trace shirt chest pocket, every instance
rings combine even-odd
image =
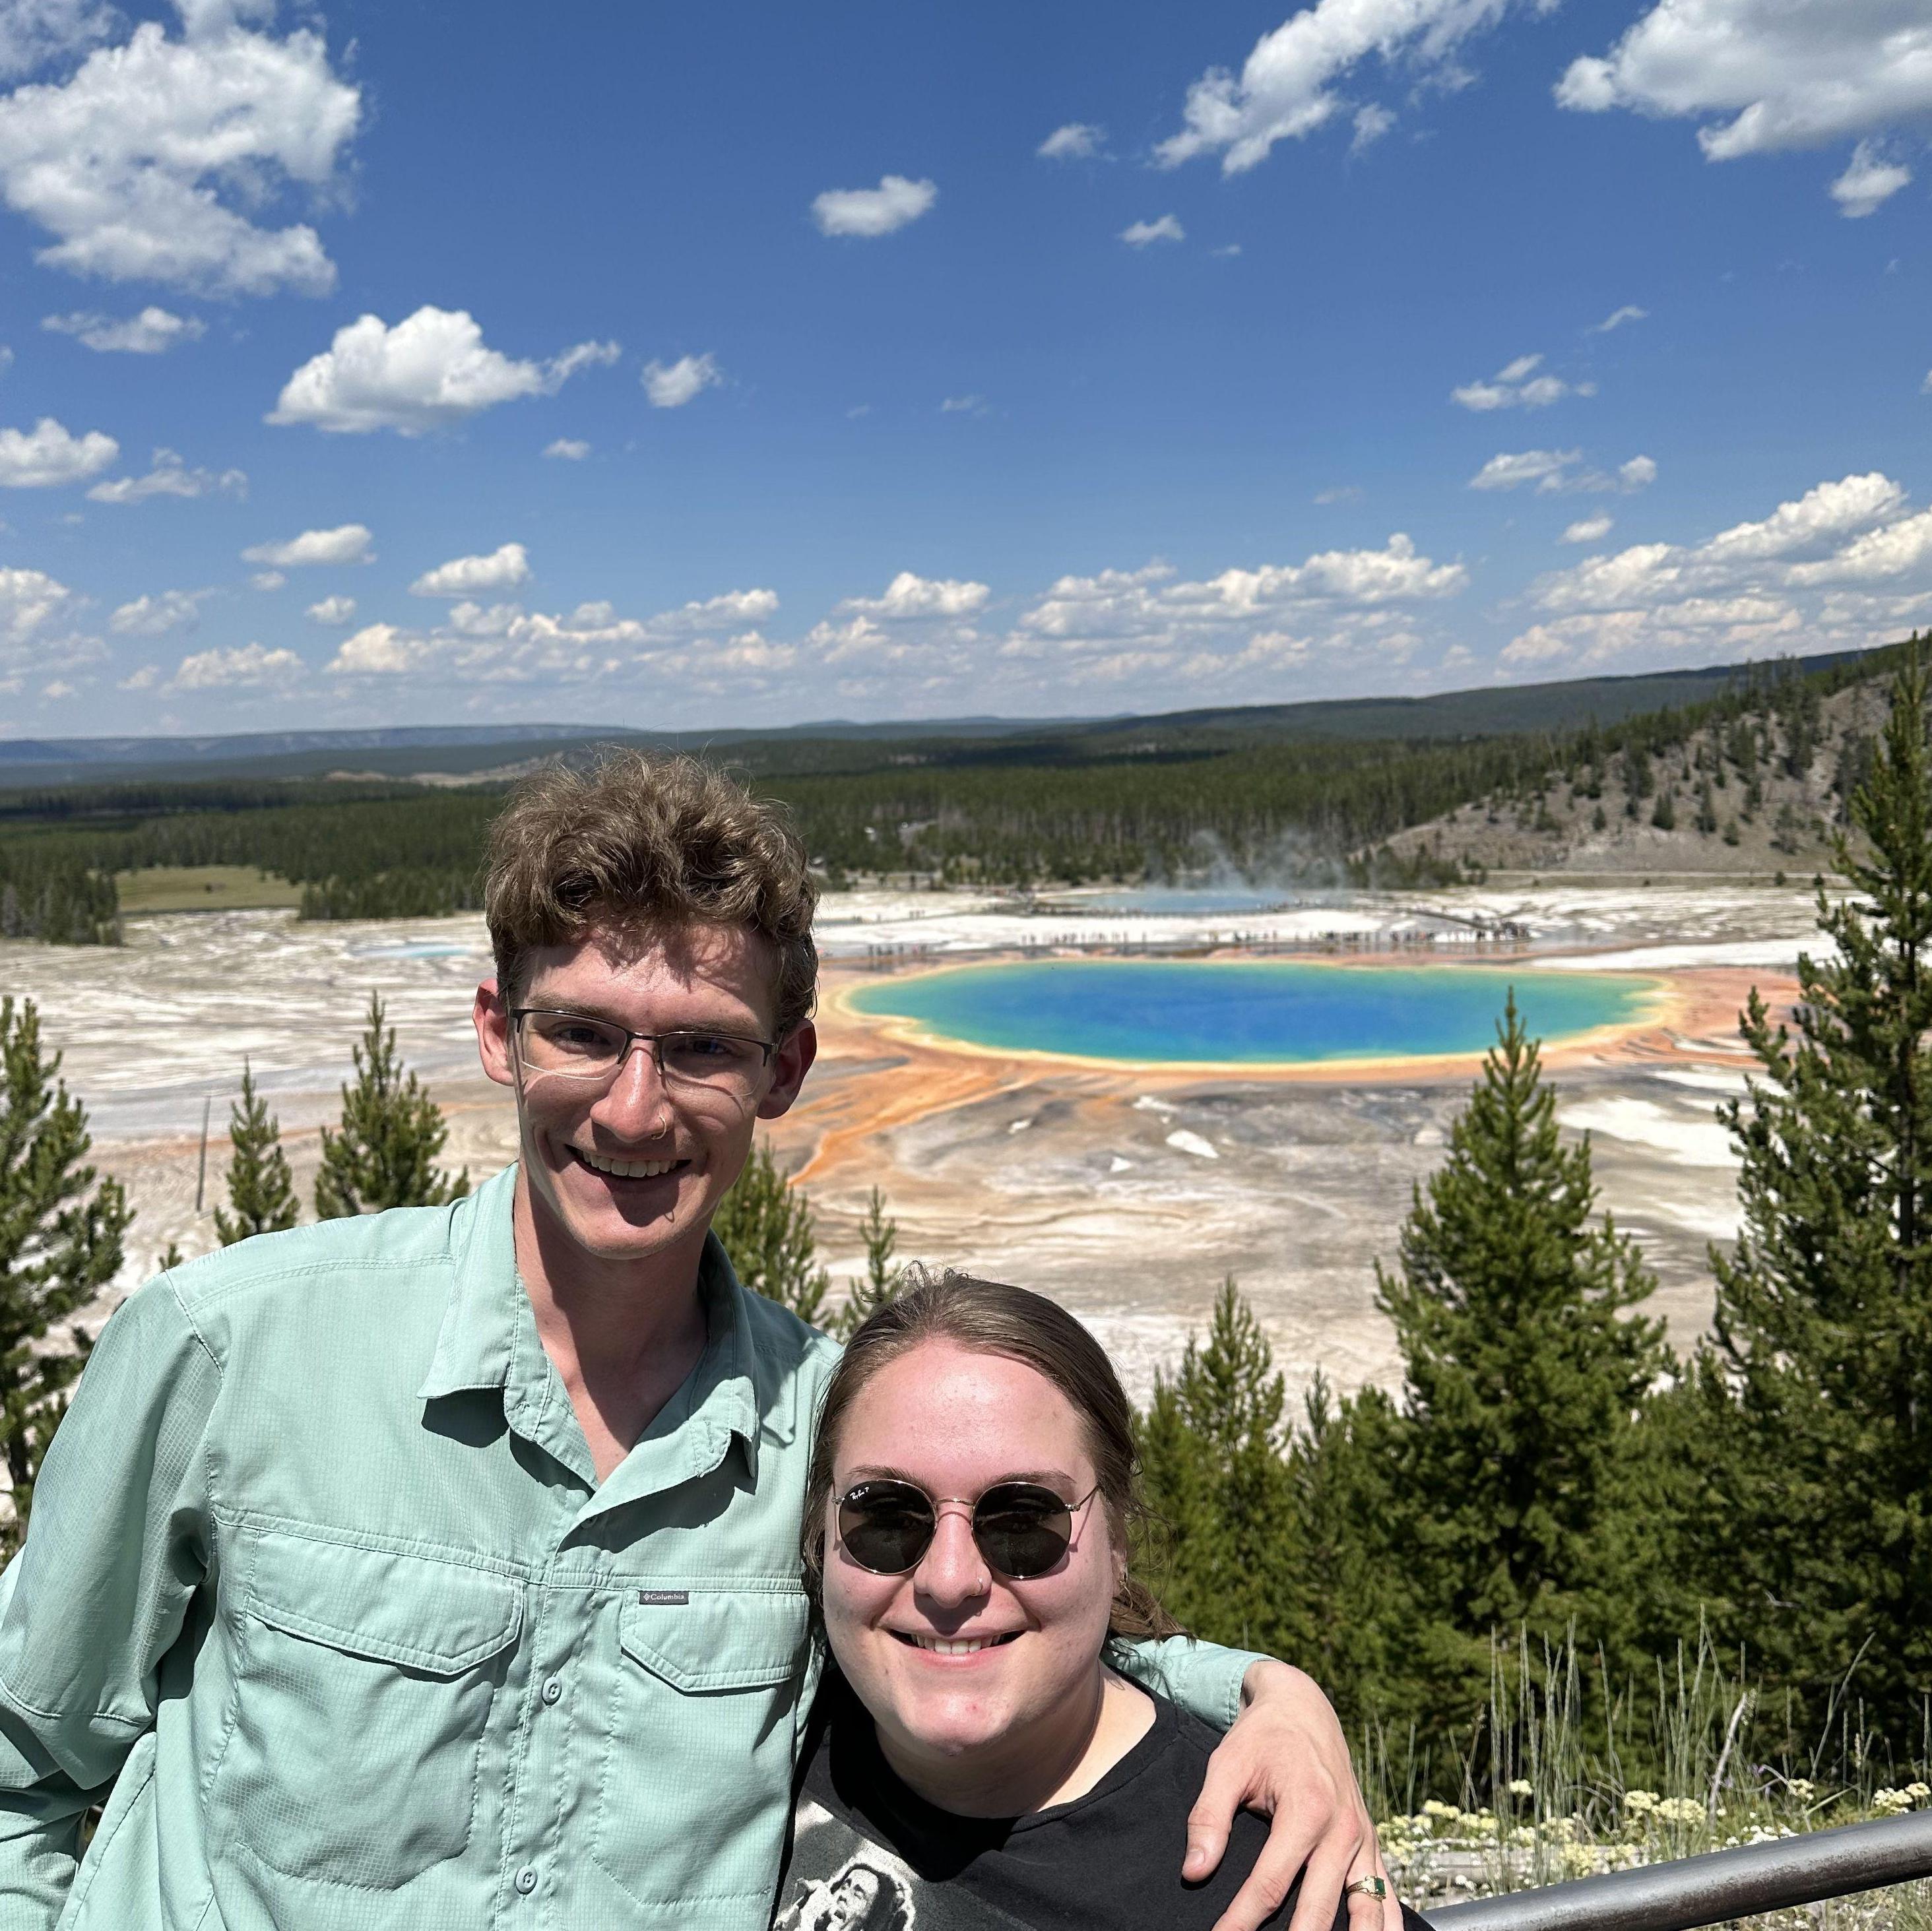
[[[767,1893],[776,1872],[789,1801],[795,1720],[810,1655],[808,1604],[797,1588],[702,1590],[648,1591],[619,1610],[592,1854],[600,1867],[640,1905],[662,1909],[742,1897],[742,1882],[721,1882],[722,1870],[749,1875]]]
[[[522,1626],[522,1594],[508,1579],[446,1561],[279,1534],[253,1537],[236,1623],[236,1689],[233,1724],[212,1793],[212,1808],[230,1846],[274,1871],[313,1882],[391,1889],[465,1850],[473,1824],[482,1750],[490,1710]]]

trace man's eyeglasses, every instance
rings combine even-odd
[[[613,1082],[634,1044],[648,1045],[659,1074],[667,1085],[704,1089],[748,1102],[754,1096],[758,1081],[777,1048],[774,1043],[755,1036],[704,1030],[684,1030],[656,1035],[631,1030],[611,1021],[566,1011],[525,1007],[512,1009],[519,1055],[530,1072],[602,1086]]]
[[[971,1533],[977,1550],[991,1568],[1011,1580],[1026,1580],[1046,1574],[1064,1559],[1072,1543],[1073,1519],[1098,1492],[1097,1487],[1072,1504],[1043,1484],[1017,1480],[998,1483],[982,1493],[972,1507]],[[838,1500],[838,1520],[839,1537],[847,1554],[861,1567],[876,1575],[902,1575],[917,1567],[938,1534],[938,1504],[964,1498],[932,1498],[916,1484],[898,1479],[879,1479],[859,1483]]]

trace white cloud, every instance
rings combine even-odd
[[[80,52],[107,37],[115,29],[113,9],[92,0],[8,0],[0,9],[0,80],[22,77],[57,58]]]
[[[1185,230],[1177,217],[1169,212],[1151,221],[1136,220],[1120,232],[1119,239],[1138,249],[1154,242],[1180,242],[1185,240]]]
[[[1909,166],[1886,158],[1873,140],[1860,140],[1844,172],[1830,184],[1830,192],[1847,218],[1861,218],[1874,214],[1886,199],[1908,185],[1912,177]]]
[[[1613,519],[1607,513],[1599,512],[1589,517],[1572,522],[1564,530],[1559,540],[1568,544],[1591,543],[1597,541],[1609,533],[1613,525]]]
[[[307,607],[305,614],[317,624],[327,627],[340,627],[353,621],[358,607],[356,598],[344,595],[332,595]]]
[[[0,197],[56,238],[37,256],[43,265],[110,280],[145,279],[224,295],[327,292],[336,274],[314,229],[304,223],[272,229],[250,218],[284,187],[324,196],[334,187],[338,161],[360,121],[359,91],[334,76],[322,37],[304,28],[281,38],[249,29],[239,16],[266,10],[239,0],[179,0],[184,32],[172,40],[158,22],[140,23],[124,44],[96,49],[64,82],[26,85],[0,100]]]
[[[1051,159],[1091,158],[1100,154],[1105,142],[1105,130],[1097,125],[1076,122],[1063,124],[1048,135],[1036,151],[1038,157]]]
[[[398,674],[414,669],[428,653],[424,641],[388,623],[376,623],[357,631],[345,640],[326,668],[332,675]]]
[[[928,616],[960,617],[982,610],[992,594],[987,584],[971,580],[926,579],[911,571],[901,571],[893,578],[882,595],[875,598],[856,598],[844,600],[838,609],[884,620]]]
[[[1593,382],[1574,385],[1550,373],[1536,373],[1544,358],[1540,353],[1519,356],[1491,379],[1466,385],[1451,391],[1451,400],[1468,409],[1480,412],[1518,406],[1534,409],[1548,406],[1571,394],[1589,397],[1596,392]]]
[[[677,408],[689,403],[708,387],[722,385],[724,379],[712,355],[708,352],[700,355],[687,355],[668,366],[654,360],[646,364],[640,378],[652,407],[659,409]]]
[[[241,498],[247,494],[248,476],[237,468],[217,473],[203,468],[187,469],[177,452],[161,447],[154,451],[150,472],[144,477],[116,478],[97,484],[86,493],[90,500],[113,504],[130,504],[159,496],[193,499],[219,492]]]
[[[71,697],[77,694],[77,687],[68,679],[57,678],[50,681],[42,687],[40,694],[44,700],[57,701]]]
[[[256,641],[238,647],[216,648],[183,657],[168,688],[174,690],[198,690],[285,685],[301,677],[305,667],[297,653],[286,648],[268,648]]]
[[[143,595],[114,609],[110,619],[110,628],[118,634],[146,636],[160,635],[176,628],[191,627],[199,619],[199,604],[213,592],[206,589],[194,591],[167,590],[157,595]]]
[[[18,646],[32,639],[56,619],[65,616],[72,607],[73,592],[47,574],[31,568],[0,566],[0,644]]]
[[[493,553],[468,556],[452,559],[421,575],[409,586],[411,594],[424,596],[466,598],[515,587],[529,580],[531,573],[524,545],[514,541],[505,543]]]
[[[812,205],[814,217],[821,232],[827,235],[875,238],[890,234],[926,214],[936,202],[938,191],[934,181],[889,174],[884,176],[876,189],[830,190],[817,195]]]
[[[198,318],[178,316],[158,306],[148,305],[130,318],[116,318],[86,311],[45,317],[40,325],[44,330],[74,336],[86,346],[98,352],[157,354],[204,335],[206,325]]]
[[[1394,127],[1396,118],[1394,112],[1377,103],[1370,103],[1358,109],[1353,118],[1354,134],[1350,144],[1352,154],[1362,153],[1385,135]]]
[[[111,464],[119,454],[119,445],[113,437],[94,430],[76,438],[52,417],[43,417],[32,431],[0,427],[0,487],[20,488],[59,486],[84,481]]]
[[[374,560],[370,547],[373,532],[359,523],[351,523],[331,529],[304,531],[292,540],[254,545],[242,552],[242,560],[266,565],[275,569],[310,565],[366,563]],[[260,587],[279,587],[279,583]]]
[[[278,590],[286,585],[286,577],[279,571],[269,570],[254,573],[250,580],[252,587],[259,591],[266,592]]]
[[[546,446],[542,453],[544,457],[572,461],[582,461],[590,454],[592,445],[587,440],[559,437]]]
[[[1822,482],[1760,518],[1735,524],[1696,544],[1648,543],[1591,558],[1539,580],[1532,599],[1543,616],[1503,652],[1507,664],[1571,656],[1586,664],[1640,653],[1657,662],[1697,655],[1790,650],[1801,637],[1808,649],[1864,643],[1932,608],[1932,511],[1910,511],[1901,487],[1878,472]],[[1815,602],[1809,594],[1825,586],[1886,584],[1883,593],[1838,588]]]
[[[1614,475],[1582,467],[1582,451],[1535,450],[1496,454],[1469,482],[1468,487],[1484,491],[1508,490],[1532,484],[1540,494],[1565,492],[1632,493],[1654,482],[1658,469],[1654,460],[1640,454],[1620,465]]]
[[[1602,322],[1592,325],[1588,333],[1608,334],[1626,324],[1648,319],[1648,311],[1636,304],[1624,304],[1616,309]]]
[[[1324,506],[1362,500],[1365,493],[1359,484],[1342,484],[1327,487],[1317,493],[1312,499],[1316,505]]]
[[[484,409],[522,397],[551,394],[581,367],[615,361],[620,352],[616,343],[583,343],[547,362],[513,360],[484,344],[480,326],[466,310],[447,311],[427,304],[392,328],[370,313],[338,330],[329,348],[296,370],[266,420],[277,424],[308,423],[330,433],[364,433],[387,427],[410,436],[454,424]]]
[[[152,663],[138,667],[118,682],[117,688],[124,691],[137,691],[153,688],[158,682],[160,675],[158,667]]]
[[[1651,116],[1700,118],[1697,139],[1705,157],[1714,161],[1872,136],[1918,124],[1932,110],[1932,25],[1917,0],[1656,0],[1604,55],[1574,60],[1555,90],[1562,106],[1594,113],[1622,107]],[[1877,162],[1863,171],[1877,198],[1865,207],[1857,157],[1834,190],[1850,214],[1865,214],[1904,181],[1885,184]]]
[[[1317,0],[1257,41],[1238,76],[1225,69],[1213,69],[1190,85],[1185,103],[1184,130],[1159,145],[1156,158],[1169,166],[1209,152],[1220,152],[1223,172],[1232,175],[1257,166],[1280,139],[1304,138],[1343,112],[1348,105],[1338,86],[1358,64],[1372,54],[1391,70],[1398,67],[1424,77],[1455,77],[1454,58],[1464,40],[1498,23],[1512,8],[1550,11],[1556,0]]]
[[[940,413],[964,413],[976,415],[985,415],[988,412],[987,400],[982,395],[976,393],[944,397],[939,406]]]

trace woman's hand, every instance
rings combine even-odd
[[[1245,1807],[1272,1819],[1270,1837],[1250,1875],[1219,1921],[1216,1931],[1256,1931],[1280,1905],[1298,1872],[1306,1873],[1289,1931],[1330,1931],[1344,1886],[1365,1876],[1388,1876],[1338,1720],[1323,1692],[1305,1672],[1276,1660],[1252,1664],[1244,1678],[1241,1712],[1210,1759],[1201,1795],[1190,1816],[1184,1878],[1200,1882],[1219,1867],[1237,1808]],[[1402,1931],[1401,1911],[1390,1885],[1383,1900],[1348,1893],[1349,1931]]]

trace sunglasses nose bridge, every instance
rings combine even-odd
[[[918,1591],[949,1608],[986,1594],[991,1588],[991,1572],[974,1537],[972,1504],[954,1498],[940,1498],[934,1502],[934,1522],[932,1536],[913,1574]]]

